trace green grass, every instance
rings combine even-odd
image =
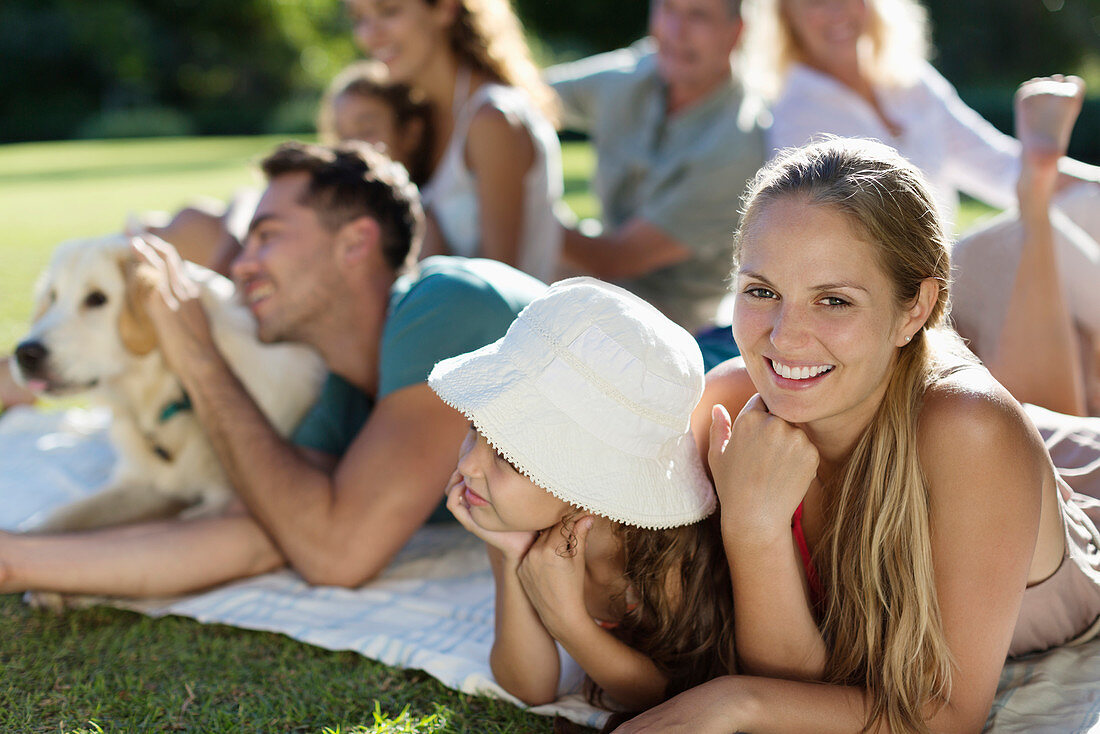
[[[498,701],[454,693],[422,673],[390,668],[352,653],[331,653],[273,634],[252,632],[176,618],[155,620],[112,609],[90,609],[57,616],[28,609],[11,595],[0,597],[0,732],[278,732],[382,733],[387,732],[549,732],[552,722]],[[175,209],[198,195],[226,198],[237,188],[258,183],[248,164],[275,144],[276,138],[254,137],[0,145],[0,349],[8,350],[24,329],[30,313],[31,284],[59,240],[120,231],[129,212]],[[579,216],[598,216],[598,206],[587,190],[594,161],[589,145],[571,142],[563,150],[567,202]],[[989,209],[965,202],[960,218],[964,226]]]
[[[0,664],[4,668],[0,689],[0,732],[361,732],[550,732],[551,720],[525,713],[506,702],[454,693],[421,672],[393,669],[350,652],[329,652],[274,634],[253,632],[177,618],[152,619],[113,609],[89,609],[60,616],[26,609],[12,596],[0,597]]]

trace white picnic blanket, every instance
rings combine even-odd
[[[174,614],[238,627],[282,633],[306,643],[333,650],[351,650],[390,665],[426,671],[452,689],[516,701],[494,682],[487,662],[493,634],[493,581],[481,542],[453,524],[423,527],[380,578],[356,590],[310,586],[287,570],[229,584],[201,594],[170,600],[136,602],[120,600],[116,604],[155,616]],[[65,414],[13,409],[0,417],[0,529],[13,529],[46,509],[86,494],[105,479],[114,456],[105,436],[106,414],[72,409]],[[1100,733],[1100,639],[1082,646],[1065,648],[1006,664],[986,730],[997,734]],[[559,714],[580,724],[601,727],[607,713],[586,704],[578,693],[569,693],[553,704],[530,709],[537,714]],[[563,674],[562,691],[577,691],[581,677],[574,665]]]

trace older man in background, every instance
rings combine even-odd
[[[740,0],[652,0],[648,38],[627,48],[548,69],[547,77],[563,102],[564,123],[590,135],[598,157],[593,187],[602,207],[603,233],[566,227],[563,252],[569,263],[602,278],[615,281],[651,302],[677,323],[694,332],[714,322],[731,264],[732,234],[739,221],[739,200],[747,181],[765,161],[765,143],[756,114],[746,103],[731,60],[741,34]]]

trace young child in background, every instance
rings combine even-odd
[[[431,173],[430,147],[426,143],[431,140],[431,109],[427,101],[404,84],[389,80],[386,66],[379,61],[358,61],[343,69],[332,81],[323,95],[317,118],[318,135],[323,144],[329,145],[348,140],[360,140],[383,146],[390,158],[403,164],[409,172],[410,179],[421,187]]]
[[[430,110],[426,102],[416,99],[406,85],[386,81],[386,68],[377,62],[363,61],[348,66],[336,76],[323,96],[318,115],[318,134],[324,144],[329,145],[348,140],[360,140],[374,145],[405,166],[413,182],[421,186],[429,173],[428,149],[423,142],[430,139]],[[247,189],[238,192],[227,206],[215,200],[197,201],[179,211],[163,226],[149,226],[151,222],[140,223],[134,228],[147,231],[174,245],[183,258],[202,264],[228,276],[229,266],[240,250],[259,192]]]
[[[532,706],[558,698],[560,644],[588,675],[590,700],[641,711],[695,684],[729,672],[732,662],[732,593],[718,533],[715,496],[689,428],[690,415],[703,390],[702,359],[693,338],[650,305],[622,289],[587,277],[561,281],[522,311],[503,338],[479,350],[438,363],[428,383],[444,401],[470,418],[471,426],[447,491],[449,508],[466,528],[487,542],[496,585],[495,637],[490,660],[494,676],[506,690]]]

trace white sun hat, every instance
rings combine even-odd
[[[693,337],[649,304],[625,290],[591,278],[573,278],[556,283],[521,312],[501,339],[480,349],[436,364],[427,383],[445,402],[466,415],[489,443],[530,480],[569,504],[620,523],[649,529],[670,528],[697,522],[715,511],[716,497],[702,465],[690,428],[690,417],[704,389],[702,355]]]

